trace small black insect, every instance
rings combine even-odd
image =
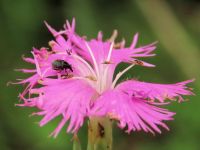
[[[52,67],[53,69],[58,71],[67,70],[71,70],[69,71],[73,72],[73,70],[70,64],[67,62],[63,60],[55,60],[54,62],[53,60]]]

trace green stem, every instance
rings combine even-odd
[[[103,117],[92,117],[94,118],[90,118],[88,125],[88,143],[87,150],[112,150],[112,122],[109,118]]]
[[[77,135],[76,133],[73,138],[73,150],[81,150],[81,145]]]

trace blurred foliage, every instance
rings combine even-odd
[[[66,134],[64,128],[57,139],[48,138],[49,133],[55,128],[59,118],[42,128],[38,127],[37,122],[42,118],[36,117],[27,117],[35,109],[19,108],[13,105],[18,102],[17,94],[23,89],[19,86],[12,86],[6,87],[6,83],[19,77],[23,78],[25,76],[12,70],[18,68],[24,68],[30,66],[20,60],[22,54],[29,55],[32,47],[37,47],[48,46],[47,43],[52,37],[44,25],[43,20],[48,21],[51,25],[57,29],[61,28],[66,19],[76,18],[78,33],[86,35],[90,38],[95,37],[99,30],[103,30],[105,39],[109,37],[114,29],[118,29],[119,33],[118,41],[124,38],[127,40],[127,44],[130,44],[134,33],[139,32],[140,36],[139,45],[146,44],[155,41],[159,41],[157,51],[157,57],[146,60],[157,65],[156,69],[148,68],[136,67],[123,77],[135,77],[146,81],[168,83],[180,81],[195,77],[197,80],[191,86],[195,88],[196,96],[190,97],[190,101],[185,102],[181,104],[173,103],[168,108],[177,113],[174,121],[168,123],[172,131],[168,132],[163,130],[163,134],[154,136],[140,132],[136,132],[128,135],[118,128],[114,127],[114,150],[120,150],[124,149],[133,150],[198,150],[200,147],[200,120],[199,113],[200,99],[199,93],[200,83],[199,78],[200,72],[200,2],[197,0],[162,0],[151,0],[147,1],[143,0],[82,0],[9,0],[0,0],[0,61],[1,79],[0,84],[1,88],[0,93],[0,98],[1,102],[0,109],[0,150],[37,150],[72,149],[71,135]],[[87,132],[86,123],[79,133],[80,139],[85,148]],[[124,65],[120,65],[119,68],[124,67]]]

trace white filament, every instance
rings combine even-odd
[[[99,71],[99,70],[96,60],[92,51],[87,42],[85,42],[87,48],[90,54],[90,55],[92,58],[95,68],[97,75],[98,78],[100,76]]]
[[[109,64],[105,64],[106,66],[103,73],[102,82],[102,89],[106,88],[107,81],[108,75],[107,77],[108,74]]]
[[[112,84],[111,88],[113,89],[115,86],[119,78],[130,69],[136,64],[133,64],[129,66],[121,72],[120,72],[116,75],[115,79]]]
[[[109,64],[110,66],[109,62],[111,58],[113,48],[114,44],[114,42],[112,42],[110,46],[110,47],[106,61],[108,63],[107,65],[106,63],[102,65],[106,65],[105,68],[104,70],[103,68],[102,78],[101,79],[101,83],[100,90],[104,89],[105,88],[106,88],[108,74]]]
[[[110,47],[108,55],[106,61],[109,62],[111,57],[112,52],[114,44],[114,42],[112,42]]]
[[[83,59],[79,56],[77,55],[72,54],[72,57],[76,58],[86,65],[91,72],[95,77],[97,76],[94,71],[92,67]]]

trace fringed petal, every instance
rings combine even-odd
[[[156,99],[160,101],[160,102],[164,102],[165,99],[175,100],[173,99],[177,98],[180,100],[178,101],[183,101],[182,95],[193,95],[190,88],[189,88],[185,85],[192,82],[195,80],[189,80],[182,82],[181,82],[174,84],[160,84],[143,82],[135,80],[129,80],[124,82],[123,82],[118,85],[117,88],[126,93],[127,93],[131,95],[135,95],[139,93],[145,99],[156,100]]]
[[[62,115],[63,118],[58,126],[52,134],[53,136],[57,136],[57,135],[65,123],[69,120],[70,120],[69,126],[68,127],[67,132],[71,132],[74,133],[83,125],[84,117],[86,117],[90,108],[92,98],[95,94],[95,90],[88,85],[88,84],[83,81],[79,80],[63,80],[63,81],[55,83],[55,84],[50,83],[43,87],[36,89],[31,90],[31,94],[37,94],[39,93],[38,97],[24,99],[24,104],[20,104],[20,106],[36,107],[41,110],[41,112],[37,114],[44,116],[42,120],[40,122],[40,126],[43,126],[50,121],[60,115]]]
[[[119,121],[118,127],[123,128],[127,127],[127,131],[128,133],[132,131],[140,131],[142,130],[146,132],[150,132],[154,134],[155,132],[162,133],[158,126],[161,126],[168,130],[169,130],[167,126],[164,122],[164,121],[173,120],[172,116],[176,113],[171,112],[166,109],[157,107],[154,103],[138,98],[134,97],[130,97],[130,96],[120,91],[114,90],[110,91],[108,91],[103,94],[97,99],[91,112],[91,114],[96,115],[104,116],[105,115],[109,116],[112,119]]]

